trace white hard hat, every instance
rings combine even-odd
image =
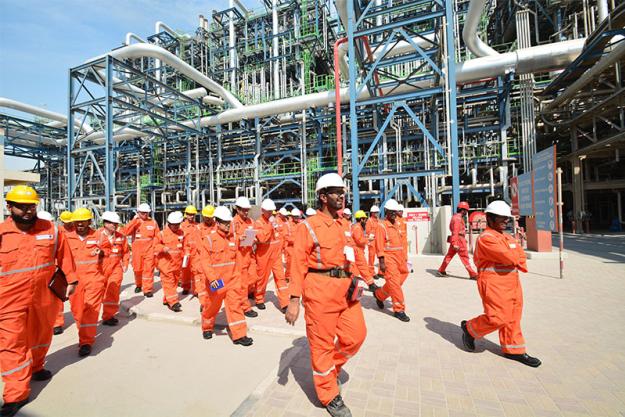
[[[48,212],[43,210],[38,212],[37,213],[37,217],[42,220],[52,221],[54,220],[52,215]]]
[[[121,221],[120,217],[117,213],[110,211],[105,211],[102,215],[101,217],[103,221],[106,221],[118,224],[122,222]]]
[[[377,205],[373,205],[370,209],[370,212],[373,213],[379,213],[380,211],[379,207]]]
[[[404,211],[404,206],[402,204],[398,204],[399,210],[400,211]]]
[[[282,207],[279,211],[280,214],[284,216],[288,216],[289,215],[289,211],[284,207]]]
[[[384,208],[385,210],[396,211],[400,211],[400,206],[396,200],[394,199],[390,199],[384,204]]]
[[[509,205],[504,201],[500,200],[497,200],[490,203],[486,208],[485,213],[491,213],[496,215],[508,217],[512,217],[511,209]]]
[[[305,213],[307,217],[308,216],[312,216],[316,214],[316,210],[312,208],[307,208]]]
[[[214,216],[214,217],[218,219],[223,221],[228,222],[232,221],[232,215],[230,211],[227,207],[223,206],[219,206],[215,209]]]
[[[146,203],[141,203],[143,204],[140,204],[137,211],[140,212],[144,212],[149,213],[151,212],[151,208],[150,205]]]
[[[300,210],[296,207],[297,208],[292,209],[290,215],[296,217],[301,217],[302,214]]]
[[[239,197],[238,197],[235,202],[235,206],[244,209],[249,209],[251,208],[251,204],[248,198],[243,196]]]
[[[276,210],[276,206],[272,199],[266,199],[262,201],[261,205],[261,209],[264,210],[268,211],[272,211],[272,212]]]
[[[167,222],[171,224],[179,224],[183,222],[184,217],[183,213],[179,211],[175,211],[170,213],[167,218]]]
[[[343,211],[344,216],[345,215],[350,215],[350,217],[352,213],[350,209],[349,208],[345,208]]]
[[[339,174],[335,173],[331,173],[323,175],[319,178],[316,184],[315,192],[318,192],[324,188],[333,187],[345,188],[345,184],[343,180]]]

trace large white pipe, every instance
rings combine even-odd
[[[142,38],[135,34],[131,32],[128,32],[126,35],[125,40],[125,44],[126,46],[131,44],[133,39],[141,43],[145,43],[145,39],[144,41]]]
[[[144,57],[151,57],[166,63],[194,81],[223,98],[230,105],[235,108],[243,107],[242,103],[232,94],[223,87],[168,51],[156,45],[143,43],[139,44],[133,44],[90,59],[89,61],[97,60],[107,55],[109,55],[118,60],[133,59]]]
[[[274,98],[277,99],[280,97],[280,81],[280,67],[279,62],[277,58],[279,54],[279,46],[278,42],[279,24],[278,19],[277,0],[272,0],[272,32],[273,36],[272,43],[272,55],[273,59],[271,63],[273,67],[273,84]]]
[[[597,0],[597,6],[598,24],[600,23],[607,18],[609,14],[608,9],[608,0]]]
[[[498,52],[496,51],[481,40],[477,32],[477,30],[481,17],[482,11],[486,3],[486,0],[470,0],[469,7],[465,19],[462,36],[465,44],[470,51],[475,55],[479,57],[498,55]]]
[[[54,112],[7,98],[0,97],[0,107],[9,108],[19,111],[59,122],[62,126],[66,126],[68,119],[65,115]],[[94,130],[85,122],[82,127],[88,134]],[[74,120],[74,124],[77,128],[81,128],[81,120]],[[53,127],[59,126],[56,123]]]
[[[180,37],[179,36],[176,31],[163,22],[158,20],[155,24],[154,33],[156,34],[160,33],[164,31],[176,38]]]
[[[625,42],[620,42],[611,52],[603,57],[588,70],[582,74],[579,78],[568,87],[550,103],[545,108],[545,110],[553,110],[572,98],[587,84],[621,59],[625,54]]]

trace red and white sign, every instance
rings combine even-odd
[[[514,176],[516,177],[511,177],[510,182],[510,194],[512,206],[511,209],[513,216],[520,216],[519,200],[518,177]]]
[[[430,221],[430,217],[428,212],[424,211],[421,211],[417,212],[407,212],[405,215],[405,221],[408,222],[428,222]]]

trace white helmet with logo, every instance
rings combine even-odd
[[[276,210],[276,206],[272,199],[266,199],[262,201],[261,205],[261,209],[266,211],[270,211],[272,212]]]
[[[219,206],[215,209],[214,216],[214,217],[225,222],[229,222],[233,220],[232,215],[230,211],[227,207],[223,206]]]
[[[184,216],[182,212],[178,211],[174,211],[169,214],[167,218],[167,222],[171,224],[180,224],[184,220]]]
[[[110,211],[105,211],[102,215],[102,220],[117,224],[121,223],[121,221],[120,217],[117,213]]]
[[[243,196],[239,197],[238,197],[235,202],[235,206],[244,209],[249,209],[251,208],[251,204],[248,198]]]
[[[137,211],[140,212],[144,212],[149,213],[151,212],[151,208],[150,205],[146,203],[141,203],[143,204],[140,204]]]
[[[509,205],[505,201],[501,200],[497,200],[490,203],[486,208],[485,213],[491,213],[499,216],[512,217],[511,209]]]
[[[345,188],[345,184],[341,176],[337,173],[331,173],[323,175],[319,178],[316,184],[315,193],[326,188],[332,187]]]
[[[396,200],[394,199],[389,199],[384,205],[384,209],[388,211],[400,211],[400,206]]]

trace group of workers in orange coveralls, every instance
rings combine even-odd
[[[53,334],[63,333],[63,300],[68,298],[79,333],[79,357],[90,355],[101,313],[102,325],[117,326],[121,281],[130,263],[134,272],[135,291],[150,299],[154,292],[154,271],[160,270],[164,306],[175,312],[182,311],[177,288],[200,299],[202,338],[212,339],[216,315],[224,304],[229,331],[234,344],[250,347],[254,341],[247,334],[246,318],[258,317],[257,310],[266,310],[266,287],[272,275],[280,310],[289,324],[295,324],[303,304],[314,384],[319,399],[331,416],[352,416],[341,397],[339,375],[346,361],[357,353],[367,334],[360,300],[364,288],[368,288],[380,309],[385,309],[385,300],[390,298],[393,316],[408,323],[402,286],[409,274],[407,227],[402,215],[403,207],[393,198],[384,203],[384,219],[378,218],[381,209],[372,205],[369,214],[357,210],[353,225],[349,208],[345,208],[345,183],[337,173],[321,175],[316,185],[318,211],[308,211],[305,219],[299,209],[278,209],[271,199],[262,201],[260,217],[254,221],[250,217],[250,200],[239,196],[234,205],[235,216],[226,206],[202,208],[202,223],[196,223],[197,208],[188,205],[184,212],[169,212],[165,228],[161,231],[148,204],[139,204],[136,217],[120,229],[121,219],[115,212],[103,212],[101,229],[93,228],[93,213],[87,207],[61,213],[58,227],[49,214],[37,213],[39,198],[33,187],[16,186],[5,195],[10,217],[0,225],[0,370],[4,384],[2,417],[14,415],[29,400],[30,382],[51,379],[52,373],[43,367]],[[522,294],[518,271],[527,272],[526,258],[520,243],[504,232],[511,217],[510,208],[504,201],[493,201],[486,209],[488,227],[477,240],[474,255],[477,273],[469,263],[463,218],[469,211],[468,203],[460,202],[450,224],[449,251],[437,273],[443,277],[451,258],[457,253],[477,285],[484,309],[483,315],[461,323],[462,342],[467,350],[474,351],[476,340],[498,329],[504,356],[536,368],[542,362],[526,354],[521,328]],[[58,295],[49,289],[60,274],[67,280],[65,294]],[[386,284],[379,288],[373,280],[383,278]]]

